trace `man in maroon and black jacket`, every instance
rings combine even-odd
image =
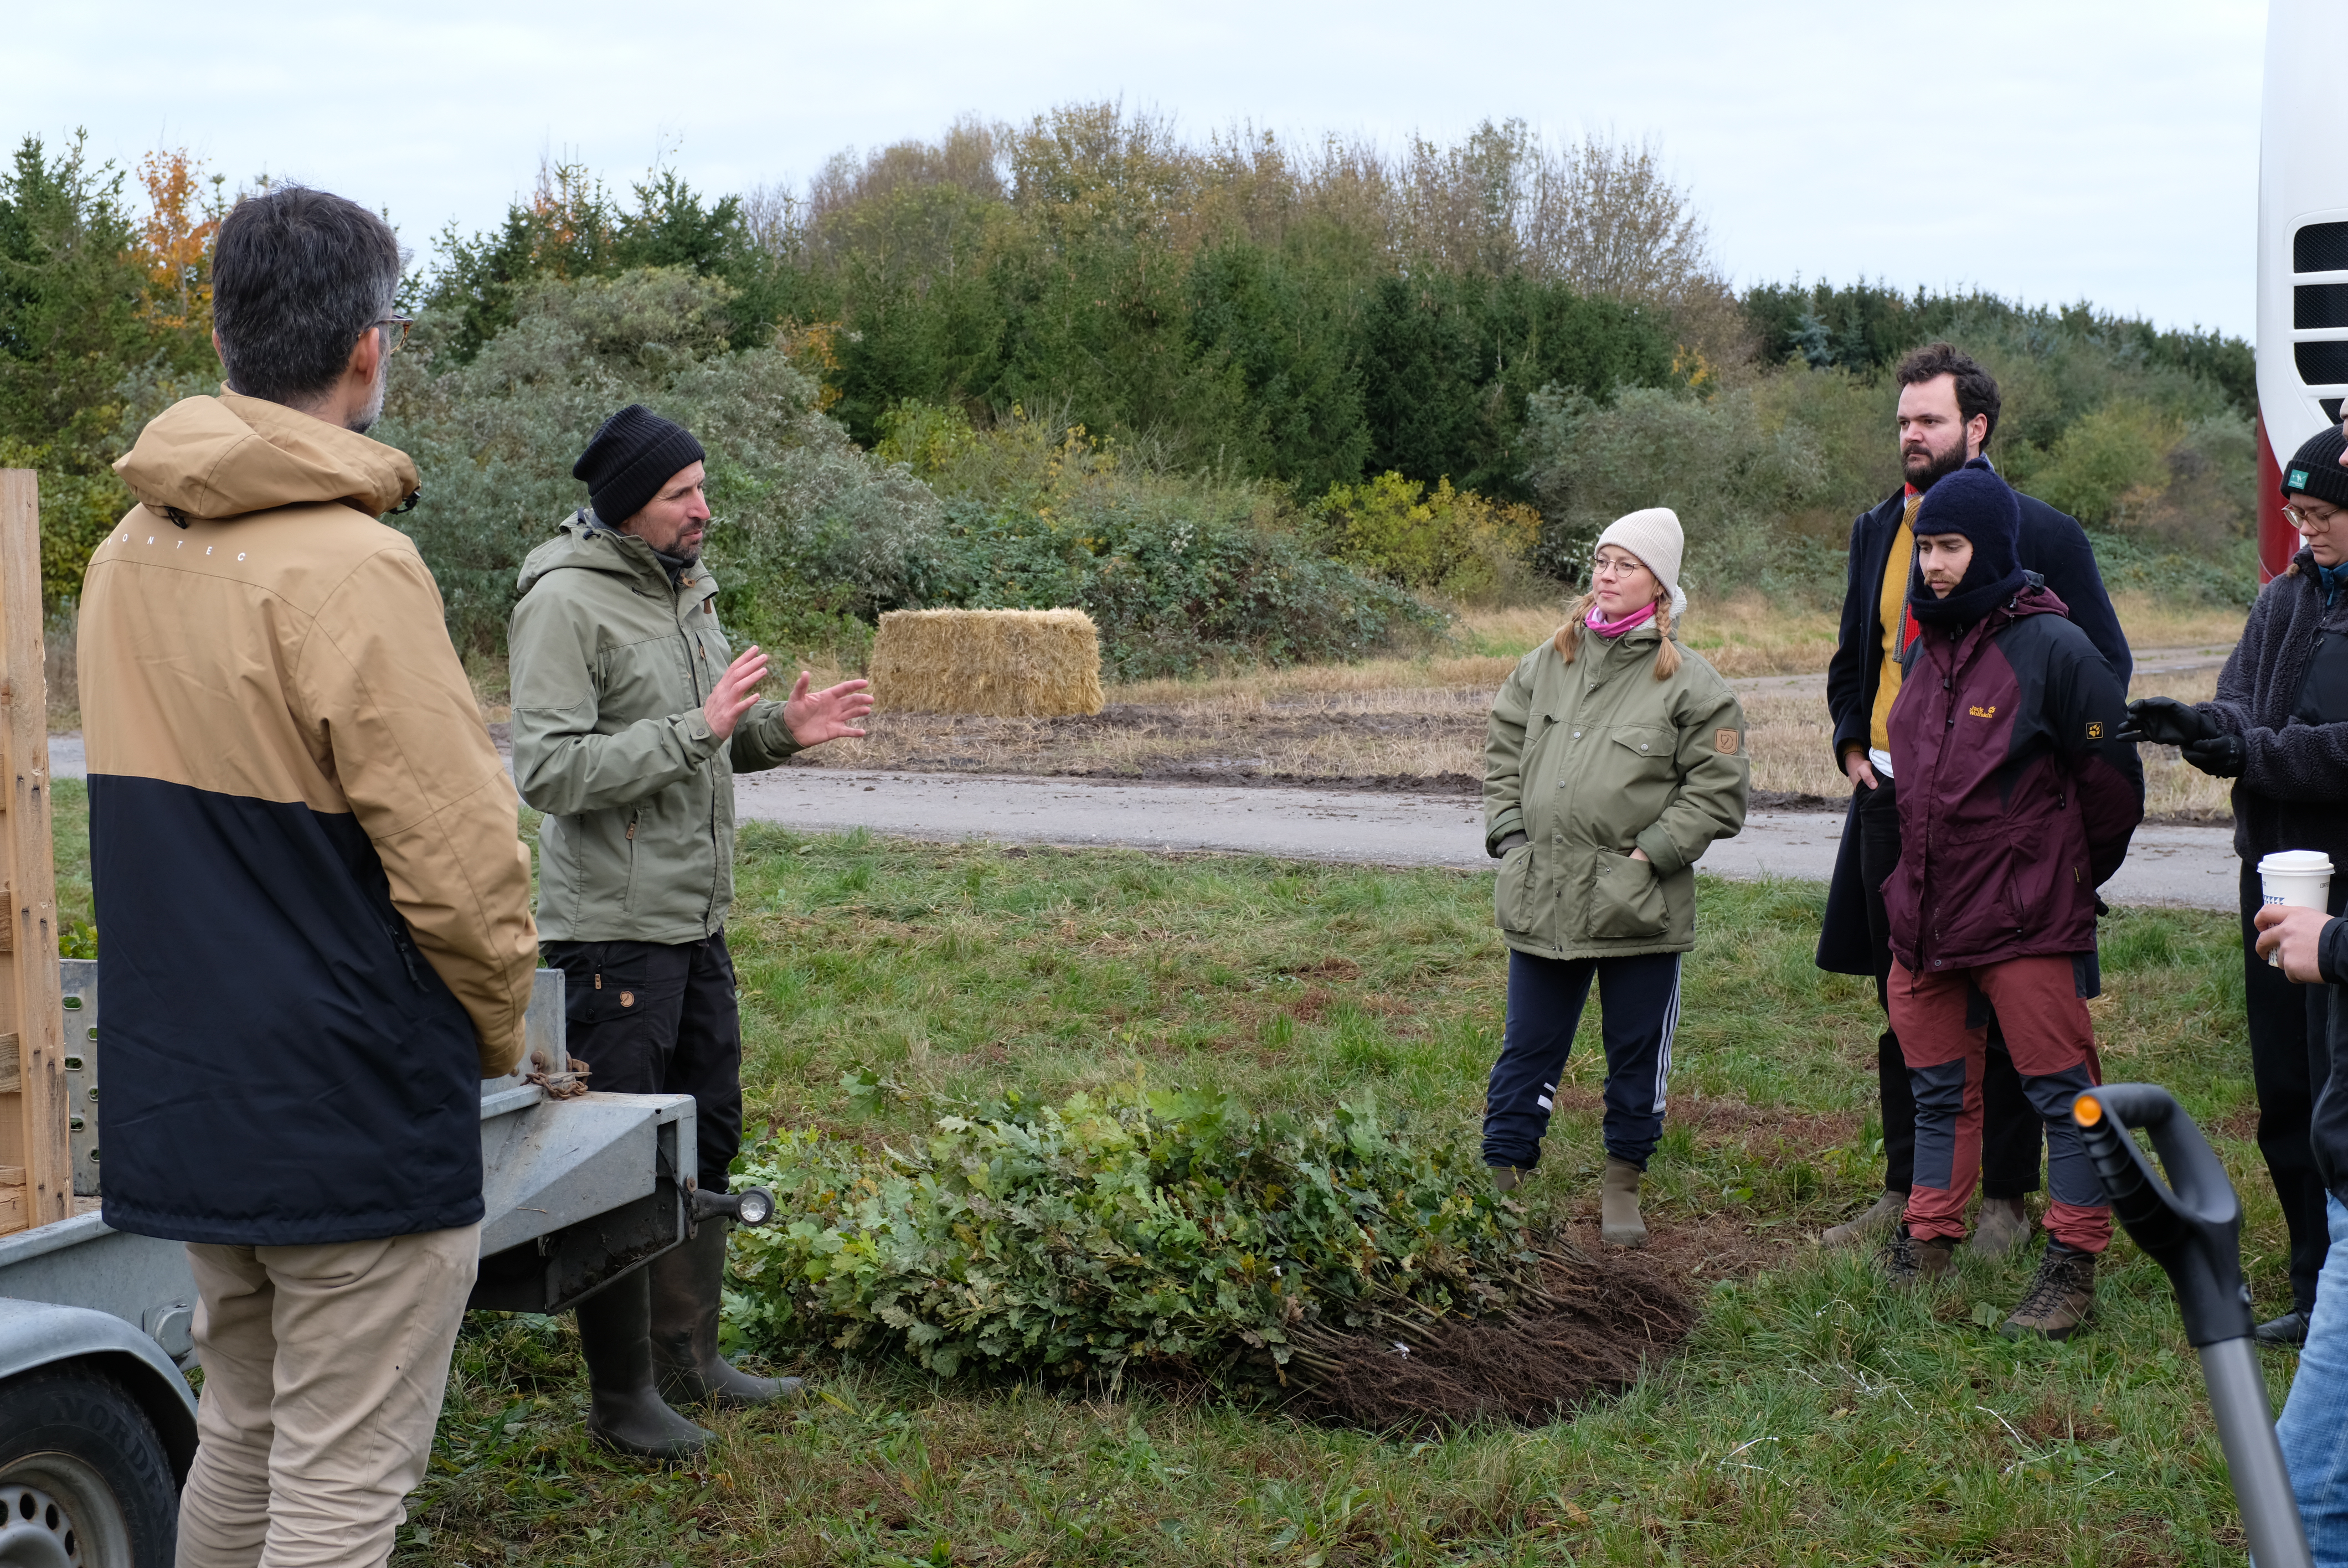
[[[1916,1172],[1904,1222],[1886,1253],[1894,1283],[1911,1284],[1946,1273],[1979,1167],[1987,1009],[1994,1009],[2029,1100],[2044,1119],[2049,1151],[2049,1245],[2030,1290],[2003,1327],[2007,1337],[2067,1337],[2092,1307],[2096,1258],[2109,1242],[2108,1205],[2067,1112],[2078,1092],[2101,1081],[2086,999],[2096,994],[2096,889],[2118,868],[2143,809],[2142,774],[2133,746],[2117,739],[2125,719],[2124,687],[2040,578],[2017,564],[2020,505],[2005,482],[1978,461],[1944,478],[1926,495],[1916,517],[1917,579],[1910,607],[1922,632],[1909,647],[1888,731],[1899,787],[1901,859],[1884,886],[1893,961],[1888,998],[1917,1106]]]

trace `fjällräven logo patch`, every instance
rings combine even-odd
[[[2103,737],[2105,726],[2101,722],[2089,722],[2085,727],[2086,739],[2098,740]]]
[[[1719,755],[1735,755],[1740,748],[1742,739],[1735,728],[1724,727],[1715,732],[1715,750]]]

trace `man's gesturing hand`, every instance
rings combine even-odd
[[[767,660],[762,650],[754,644],[736,657],[721,676],[704,704],[703,714],[713,733],[720,739],[729,739],[741,719],[757,701],[757,688],[767,673]]]
[[[784,722],[793,739],[803,747],[812,747],[838,738],[863,737],[868,732],[857,725],[872,712],[875,704],[866,680],[850,680],[820,692],[809,693],[810,674],[803,669],[785,706]]]

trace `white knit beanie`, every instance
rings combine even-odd
[[[1592,548],[1612,544],[1629,551],[1653,574],[1671,597],[1671,618],[1676,626],[1684,617],[1688,599],[1678,584],[1684,548],[1684,533],[1674,512],[1666,507],[1651,507],[1630,513],[1609,525]]]

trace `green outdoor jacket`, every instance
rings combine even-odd
[[[514,773],[521,799],[546,815],[540,834],[539,932],[542,940],[695,942],[720,929],[731,907],[735,773],[770,768],[799,749],[785,726],[783,704],[762,702],[743,717],[728,743],[714,735],[700,710],[732,654],[715,611],[716,587],[705,564],[690,567],[673,589],[658,559],[644,541],[594,524],[582,512],[526,559],[509,637]]]
[[[1734,836],[1743,825],[1750,786],[1744,715],[1727,684],[1702,658],[1683,647],[1680,669],[1667,681],[1653,678],[1659,634],[1652,621],[1611,642],[1582,628],[1577,660],[1568,665],[1549,641],[1526,655],[1496,696],[1488,725],[1484,783],[1488,849],[1518,830],[1530,840],[1505,855],[1497,878],[1496,910],[1504,939],[1516,950],[1554,959],[1686,951],[1694,938],[1694,865],[1714,839]],[[1647,864],[1629,858],[1633,847],[1645,850]]]

